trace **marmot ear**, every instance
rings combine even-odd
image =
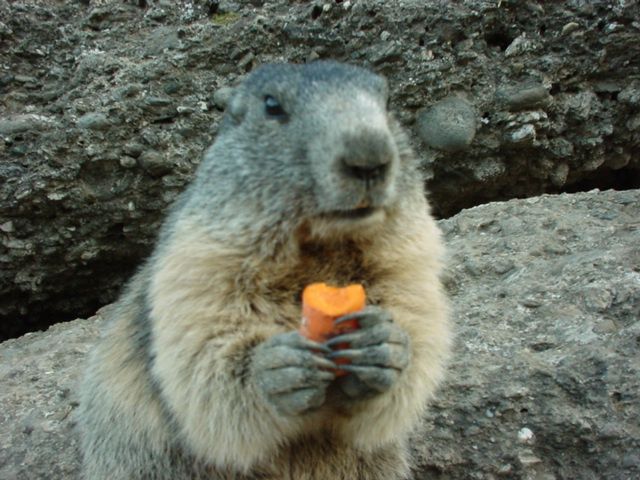
[[[240,92],[238,92],[232,96],[227,106],[226,112],[233,124],[238,125],[242,122],[244,118],[247,111],[247,104],[246,100]]]

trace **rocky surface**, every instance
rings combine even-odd
[[[623,192],[596,192],[542,197],[489,204],[464,211],[440,224],[446,234],[450,255],[446,284],[452,296],[458,333],[456,350],[447,381],[415,438],[414,446],[420,462],[414,479],[585,479],[630,479],[640,477],[640,249],[640,189]],[[100,319],[91,319],[56,325],[44,333],[34,333],[0,344],[0,478],[23,479],[78,479],[77,437],[73,428],[77,397],[76,382],[83,365],[83,357],[96,335]]]
[[[428,420],[422,450],[427,473],[416,478],[488,479],[492,478],[612,480],[640,478],[640,325],[640,190],[621,192],[598,192],[544,197],[490,204],[466,210],[440,224],[446,235],[451,254],[447,284],[452,294],[458,328],[457,353],[451,366],[451,375]]]
[[[45,480],[79,479],[79,461],[78,436],[74,428],[73,412],[78,405],[77,383],[84,364],[83,360],[98,334],[98,322],[93,319],[57,324],[45,332],[35,332],[0,344],[0,478],[18,480]]]
[[[332,58],[368,66],[390,78],[392,108],[407,128],[423,164],[436,213],[442,217],[481,202],[596,186],[627,187],[640,186],[640,9],[635,1],[546,2],[506,0],[467,0],[459,2],[387,1],[380,0],[254,1],[85,0],[79,1],[0,0],[0,337],[15,336],[44,323],[88,315],[115,298],[118,289],[150,247],[163,211],[188,181],[205,148],[213,139],[231,88],[250,69],[263,62]]]

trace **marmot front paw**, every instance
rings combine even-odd
[[[296,415],[320,407],[325,400],[327,386],[335,379],[335,373],[336,365],[323,356],[331,352],[328,347],[308,339],[296,331],[292,331],[271,337],[255,348],[252,360],[252,371],[255,382],[268,402],[280,412],[285,414]]]
[[[339,368],[350,374],[338,379],[338,384],[346,396],[352,399],[358,399],[367,398],[386,391],[391,388],[408,364],[410,356],[409,343],[409,338],[406,332],[394,323],[390,313],[386,310],[376,306],[369,306],[358,312],[346,315],[337,320],[336,324],[356,319],[360,328],[348,333],[334,337],[324,344],[331,348],[344,343],[348,343],[349,347],[345,349],[336,349],[327,357],[332,360],[347,359],[351,362],[346,365],[340,364]]]

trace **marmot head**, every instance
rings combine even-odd
[[[387,112],[388,90],[385,79],[365,69],[334,62],[318,62],[304,65],[281,64],[265,65],[252,72],[237,89],[228,106],[225,118],[216,141],[207,154],[198,180],[207,184],[214,195],[227,203],[235,203],[235,215],[239,203],[261,215],[271,222],[286,221],[289,225],[293,221],[306,222],[315,231],[341,231],[379,224],[396,204],[404,182],[417,180],[404,136]]]

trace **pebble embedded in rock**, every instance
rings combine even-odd
[[[255,55],[251,52],[249,52],[241,58],[238,62],[237,65],[239,70],[242,71],[249,71],[251,68],[255,59]]]
[[[534,434],[532,430],[526,427],[523,427],[522,429],[518,431],[518,440],[523,443],[528,443],[532,441],[534,437]]]
[[[510,259],[504,258],[500,258],[495,261],[493,266],[493,270],[498,274],[503,275],[509,272],[515,268],[515,264]]]
[[[150,107],[165,107],[171,105],[172,101],[170,98],[153,96],[147,96],[144,101],[145,105],[149,106]]]
[[[606,159],[606,166],[614,170],[618,170],[628,165],[632,158],[630,154],[626,152],[621,152],[617,155],[613,154]],[[640,114],[638,117],[639,122],[638,123],[640,126]]]
[[[37,83],[37,79],[35,77],[24,75],[15,75],[14,78],[15,81],[21,83],[28,83],[33,84]]]
[[[530,294],[526,296],[520,300],[520,304],[525,307],[532,309],[538,308],[543,305],[544,301],[542,294],[538,293],[533,293],[535,294]]]
[[[77,126],[84,129],[95,130],[105,130],[109,128],[111,124],[107,117],[104,113],[98,112],[91,112],[83,115],[77,120]]]
[[[506,49],[504,53],[506,57],[510,57],[522,55],[522,54],[533,51],[537,49],[537,45],[531,38],[527,37],[526,33],[522,33],[520,36],[516,37]]]
[[[476,128],[476,112],[474,106],[466,100],[457,96],[451,96],[439,101],[426,110],[424,110],[418,114],[418,132],[423,141],[431,147],[442,151],[453,152],[466,149],[471,143],[475,136]]]
[[[567,180],[570,169],[569,165],[566,163],[559,163],[554,169],[551,173],[550,177],[549,177],[551,181],[554,186],[560,187],[564,186]]]
[[[510,86],[506,86],[499,88],[496,92],[496,99],[500,102],[507,106],[508,110],[518,110],[536,106],[548,99],[550,95],[546,87],[536,82],[524,82],[519,84]]]
[[[478,162],[473,165],[472,174],[474,178],[480,181],[485,182],[503,175],[507,170],[506,166],[501,160],[493,158],[488,158]]]
[[[163,87],[164,92],[169,95],[171,95],[175,94],[179,92],[181,87],[179,82],[175,81],[168,81]]]
[[[568,158],[574,154],[574,148],[573,144],[569,141],[565,139],[561,138],[554,138],[550,143],[549,147],[551,152],[555,157],[562,158]]]
[[[48,199],[54,201],[58,201],[62,200],[68,196],[65,192],[51,192],[46,195]]]
[[[124,168],[130,169],[135,167],[137,163],[135,159],[129,156],[123,156],[119,161],[120,165]]]
[[[596,94],[592,91],[586,90],[573,94],[567,95],[563,102],[563,106],[567,111],[567,116],[576,121],[586,121],[593,114],[597,113],[601,106]]]
[[[628,86],[619,93],[617,98],[618,100],[631,106],[640,106],[640,82],[634,81]]]
[[[7,118],[0,119],[0,134],[8,135],[33,130],[38,130],[47,127],[48,122],[46,117],[32,114],[23,114],[19,115],[11,116]]]
[[[585,289],[583,293],[585,309],[600,313],[605,313],[610,307],[614,298],[614,294],[605,286],[595,285]]]
[[[143,144],[136,142],[132,142],[126,144],[123,149],[124,153],[129,156],[134,158],[138,158],[145,151],[145,147]]]
[[[514,131],[508,134],[506,138],[509,143],[516,145],[528,145],[532,144],[536,137],[536,130],[533,124],[526,124]]]
[[[372,65],[380,65],[386,62],[392,62],[401,56],[402,49],[398,43],[390,41],[384,41],[380,44],[375,45],[370,49],[368,57]]]
[[[13,30],[4,23],[2,22],[0,22],[0,38],[3,37],[7,37],[12,34],[13,34]]]
[[[543,462],[539,457],[538,457],[531,451],[528,450],[523,452],[518,455],[518,459],[521,464],[524,468],[530,468]]]
[[[626,123],[627,128],[631,131],[635,131],[640,130],[640,114],[638,114],[631,117],[630,118]]]
[[[231,87],[221,87],[215,91],[212,97],[212,100],[215,107],[220,110],[225,110],[233,93],[234,89]]]
[[[574,22],[569,22],[563,26],[561,32],[561,36],[567,35],[577,30],[580,26],[578,23]]]
[[[159,152],[153,151],[145,151],[140,155],[139,160],[141,166],[153,177],[160,177],[171,172],[172,168],[171,164]]]

